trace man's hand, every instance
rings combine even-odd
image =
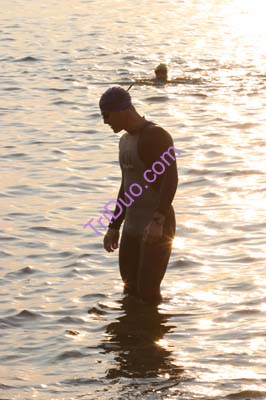
[[[104,249],[108,252],[112,252],[116,249],[118,248],[119,234],[119,230],[115,229],[109,228],[107,232],[104,237],[103,243],[104,245]]]
[[[161,224],[159,224],[153,220],[151,220],[145,228],[144,230],[143,237],[143,241],[146,243],[155,243],[159,241],[163,234],[163,225]]]

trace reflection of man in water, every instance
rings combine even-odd
[[[161,301],[160,285],[166,270],[172,247],[172,241],[175,234],[175,214],[171,204],[176,191],[178,178],[175,156],[169,161],[163,173],[153,174],[151,166],[161,161],[161,156],[166,153],[173,144],[173,140],[169,133],[162,128],[140,116],[132,104],[130,94],[121,87],[112,87],[101,96],[100,105],[104,123],[109,125],[117,133],[124,129],[126,133],[120,138],[119,149],[119,159],[122,172],[122,179],[117,201],[124,204],[123,213],[117,203],[108,231],[104,238],[104,247],[106,251],[111,252],[118,248],[119,230],[124,219],[124,223],[119,252],[119,261],[120,271],[124,284],[124,292],[137,297],[145,302],[156,303]],[[134,199],[129,194],[131,185],[136,183],[142,186],[143,191],[140,197]],[[148,168],[151,173],[149,183],[143,179],[144,173]]]
[[[155,71],[155,81],[162,83],[166,83],[168,79],[168,74],[167,65],[162,63],[156,67]]]
[[[106,334],[100,346],[107,353],[113,353],[115,362],[112,362],[112,367],[106,371],[106,378],[113,379],[120,377],[134,379],[136,384],[142,383],[143,389],[147,391],[152,385],[153,391],[159,385],[161,390],[178,384],[182,379],[184,371],[183,367],[177,365],[170,349],[163,347],[163,342],[160,342],[163,338],[172,328],[169,322],[169,315],[165,314],[159,313],[156,306],[144,305],[140,311],[134,302],[124,299],[122,309],[125,312],[115,321],[110,323],[106,329]],[[125,383],[125,388],[128,392],[132,386]],[[148,384],[149,388],[145,385],[145,379],[149,379]],[[164,378],[167,373],[168,378]]]

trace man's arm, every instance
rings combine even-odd
[[[156,211],[164,215],[169,209],[174,198],[178,183],[178,175],[172,137],[167,131],[158,126],[153,126],[147,128],[143,133],[140,139],[138,148],[140,157],[149,170],[155,162],[160,162],[165,166],[165,170],[161,175],[157,175],[157,180],[152,184],[155,190],[160,193],[158,207]],[[168,151],[169,147],[173,147],[171,153],[173,158],[167,157],[165,156],[161,158],[162,155]]]
[[[123,207],[123,211],[121,214],[117,219],[113,218],[112,217],[111,221],[108,226],[108,229],[104,237],[103,243],[104,247],[107,252],[112,252],[118,248],[119,238],[119,230],[122,223],[125,217],[125,210]],[[117,203],[120,197],[124,198],[124,182],[123,171],[122,173],[122,178],[120,187],[119,192],[117,198]],[[114,212],[114,215],[118,215],[116,214],[120,212],[120,210],[117,205]]]
[[[123,221],[125,217],[126,210],[127,209],[123,208],[123,211],[120,216],[116,219],[112,218],[110,224],[109,222],[108,228],[113,229],[119,230]],[[121,183],[117,198],[117,203],[119,199],[120,198],[124,199],[124,178],[123,173],[122,171],[122,176]],[[117,215],[120,211],[119,207],[117,205],[114,212],[114,215]]]
[[[145,228],[143,234],[143,241],[147,243],[156,243],[163,236],[163,227],[165,220],[166,214],[170,207],[175,194],[178,182],[178,178],[175,154],[175,150],[173,155],[169,154],[169,148],[174,149],[172,138],[168,132],[157,126],[154,126],[146,130],[142,136],[142,141],[139,141],[139,146],[138,148],[140,156],[148,169],[152,168],[155,162],[160,162],[165,168],[162,174],[158,175],[153,185],[154,189],[159,193],[159,204],[153,215],[152,219]],[[169,158],[167,161],[166,156],[167,154]]]

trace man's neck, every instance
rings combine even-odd
[[[133,134],[144,125],[146,121],[145,118],[146,117],[143,117],[138,114],[136,115],[134,115],[128,122],[128,124],[125,130],[129,133],[132,134]]]

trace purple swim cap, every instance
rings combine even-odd
[[[102,112],[122,111],[127,109],[131,107],[132,106],[130,94],[124,89],[123,88],[118,86],[114,86],[105,91],[101,97],[99,103],[100,108]]]

